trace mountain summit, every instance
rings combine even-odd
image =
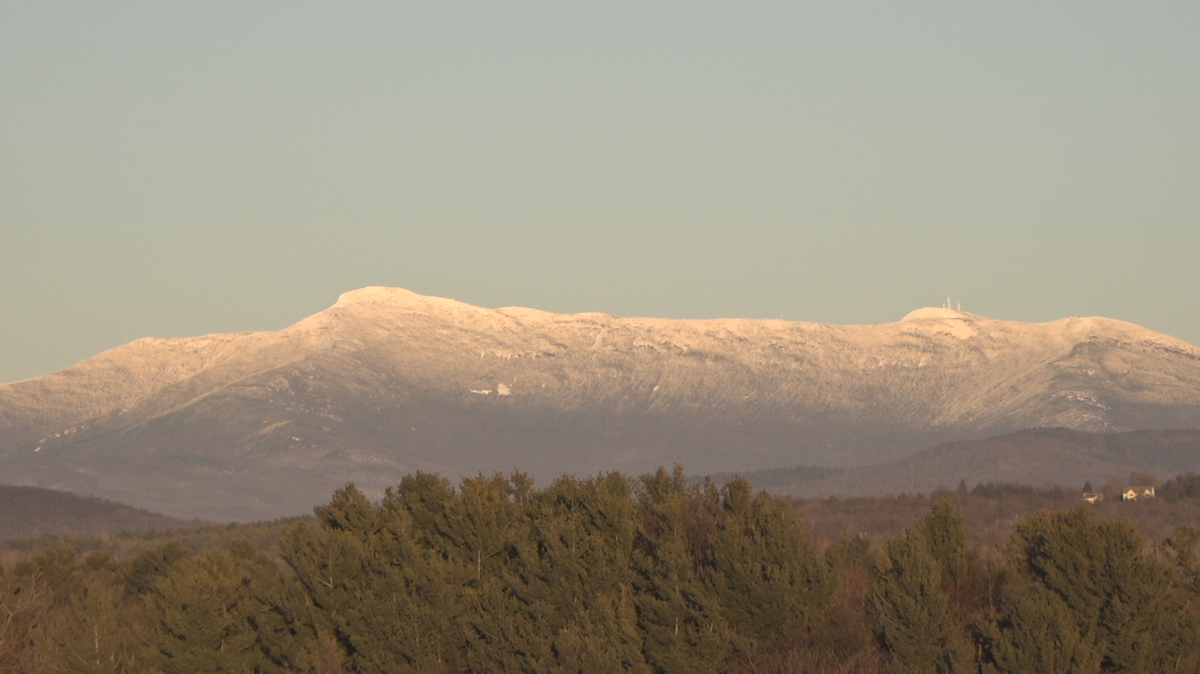
[[[694,472],[759,469],[793,465],[858,466],[903,457],[945,439],[982,437],[1029,427],[1052,426],[1094,431],[1200,426],[1200,347],[1118,320],[1079,317],[1038,324],[1001,321],[943,308],[918,309],[894,324],[850,326],[749,319],[689,320],[614,317],[597,313],[563,315],[516,307],[489,309],[394,288],[371,287],[344,293],[333,306],[283,330],[134,341],[46,377],[0,386],[0,453],[4,481],[90,493],[175,515],[248,519],[300,513],[351,479],[368,491],[382,489],[412,470],[435,471],[448,476],[517,468],[545,478],[564,472],[587,474],[614,469],[637,472],[678,461]]]

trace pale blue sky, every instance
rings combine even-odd
[[[1104,314],[1200,343],[1200,2],[848,2],[160,3],[0,2],[0,382],[42,375],[138,337],[281,328],[333,303],[340,292],[369,284],[392,285],[487,306],[521,305],[556,311],[675,317],[774,317],[834,323],[886,323],[953,293],[965,310],[1005,319],[1039,321]]]

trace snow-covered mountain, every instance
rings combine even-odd
[[[585,314],[559,315],[526,308],[487,309],[392,288],[371,287],[346,293],[330,308],[281,331],[138,340],[51,375],[0,387],[0,482],[52,487],[114,499],[173,515],[246,519],[301,513],[350,479],[369,491],[382,489],[412,470],[435,471],[449,477],[517,468],[546,479],[564,472],[586,474],[615,469],[633,473],[679,462],[691,473],[799,465],[862,466],[903,457],[945,439],[982,437],[1029,427],[1058,426],[1091,431],[1200,427],[1200,347],[1134,325],[1105,318],[1070,318],[1039,324],[1000,321],[947,309],[921,308],[895,324],[840,326],[772,320],[677,320]]]

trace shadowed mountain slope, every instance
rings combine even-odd
[[[202,526],[202,522],[168,517],[102,499],[53,490],[24,486],[0,486],[0,541],[47,535],[94,535],[174,529]]]
[[[768,487],[773,492],[811,497],[830,496],[859,496],[906,493],[929,493],[938,488],[954,488],[964,479],[968,487],[987,482],[1021,484],[1041,487],[1051,483],[1077,488],[1089,481],[1098,488],[1112,480],[1124,482],[1133,472],[1155,474],[1163,479],[1190,471],[1200,471],[1200,430],[1145,430],[1120,433],[1091,433],[1059,428],[1044,428],[1021,431],[980,440],[958,440],[945,442],[907,457],[873,466],[848,469],[825,478],[787,485],[777,483]]]
[[[522,308],[487,309],[398,289],[371,287],[344,294],[334,306],[279,332],[138,340],[46,377],[0,386],[0,481],[98,494],[170,514],[210,518],[255,519],[302,513],[350,479],[375,493],[412,470],[437,471],[449,476],[519,468],[544,478],[565,472],[585,474],[614,469],[635,473],[679,461],[692,473],[798,465],[861,466],[902,457],[946,439],[983,437],[1039,425],[1097,431],[1200,426],[1200,348],[1128,323],[1102,318],[1073,318],[1042,324],[1011,323],[943,309],[919,309],[895,324],[838,326],[770,320],[675,320],[584,314],[560,315]]]

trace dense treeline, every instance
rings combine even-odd
[[[950,494],[937,499],[922,518],[874,550],[866,538],[847,536],[819,551],[810,532],[790,504],[754,491],[744,479],[692,484],[679,472],[659,471],[636,480],[617,474],[585,480],[565,477],[540,490],[523,474],[464,480],[457,488],[435,475],[411,475],[376,503],[349,486],[316,511],[316,520],[294,522],[273,555],[247,538],[198,552],[171,541],[125,559],[61,548],[46,551],[0,574],[0,671],[25,672],[879,672],[1200,672],[1200,532],[1184,527],[1154,545],[1128,520],[1097,520],[1086,506],[1040,512],[1017,523],[999,561],[983,560],[972,550],[962,509]]]
[[[199,553],[217,547],[225,547],[239,539],[246,539],[256,547],[277,556],[279,544],[291,531],[297,522],[314,520],[311,516],[284,518],[268,522],[214,524],[176,529],[125,531],[115,534],[44,535],[35,537],[0,541],[0,560],[9,567],[56,548],[71,548],[84,557],[94,553],[100,553],[119,559],[132,557],[159,546],[174,543],[191,553]]]

